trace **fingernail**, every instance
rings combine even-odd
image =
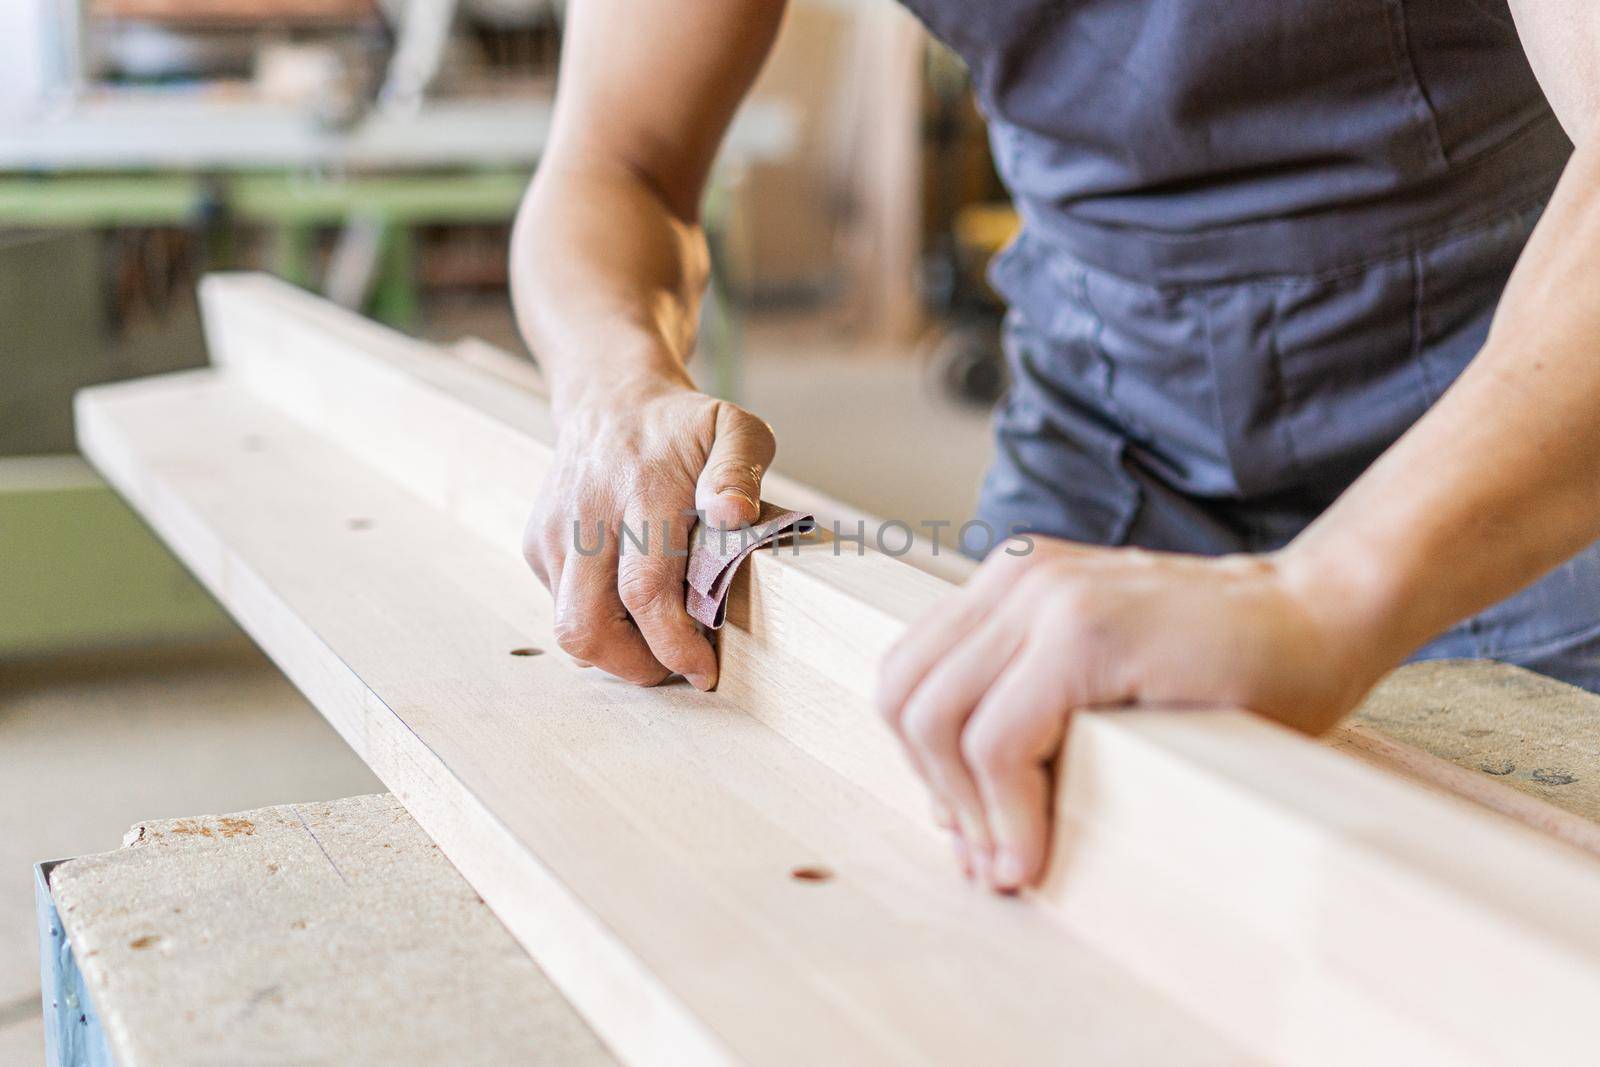
[[[1008,891],[1019,889],[1026,876],[1025,867],[1020,857],[1009,850],[1001,850],[997,858],[995,869],[995,880],[997,888]]]
[[[964,877],[971,879],[973,873],[973,869],[969,851],[964,840],[958,835],[952,835],[952,847],[959,867]]]
[[[712,689],[715,683],[714,676],[703,674],[690,674],[685,676],[690,683],[697,689],[703,691],[708,691]]]
[[[751,507],[756,507],[755,501],[748,494],[741,490],[736,488],[728,488],[721,491],[718,495],[727,498],[736,498],[744,504]]]

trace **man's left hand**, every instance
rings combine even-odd
[[[1093,547],[1035,536],[1030,551],[1017,539],[997,548],[968,584],[902,638],[882,664],[878,704],[934,798],[935,819],[954,833],[958,858],[969,876],[1007,893],[1038,880],[1048,857],[1053,764],[1073,709],[1108,705],[1223,706],[1249,709],[1308,732],[1322,732],[1350,710],[1391,663],[1347,616],[1279,555],[1213,558]]]

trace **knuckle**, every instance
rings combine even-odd
[[[622,604],[630,613],[636,615],[646,612],[656,601],[658,594],[653,585],[638,575],[619,580],[618,591]]]
[[[764,464],[750,462],[743,458],[735,457],[717,461],[706,468],[704,477],[719,491],[726,488],[742,488],[747,485],[759,483],[764,473]]]
[[[1053,565],[1037,568],[1024,577],[1019,584],[1019,594],[1027,598],[1029,604],[1043,607],[1057,620],[1085,616],[1093,610],[1097,597],[1094,584],[1079,572],[1066,565]]]
[[[737,405],[729,403],[726,406],[733,426],[740,432],[748,435],[749,442],[757,448],[774,449],[776,442],[776,436],[770,424],[755,414]]]
[[[542,507],[536,506],[530,514],[522,530],[521,549],[524,559],[535,566],[545,558],[546,531],[548,526],[547,514]]]
[[[1055,594],[1045,610],[1045,620],[1048,630],[1079,656],[1088,648],[1101,646],[1106,635],[1100,616],[1099,606],[1092,594],[1078,588],[1066,588]]]
[[[979,719],[963,732],[960,741],[960,748],[963,761],[977,774],[993,778],[1004,775],[1020,767],[1025,759],[1025,753],[1008,731],[985,726]]]
[[[879,667],[876,701],[878,712],[892,728],[898,729],[902,721],[906,694],[908,687],[906,653],[897,645],[885,655]]]
[[[1005,541],[1000,542],[982,561],[982,569],[1004,573],[1037,565],[1038,560],[1006,550],[1019,544],[1019,537],[1006,537]]]
[[[991,549],[965,587],[972,590],[997,589],[1015,589],[1031,578],[1046,566],[1038,557],[1028,554],[1015,554],[1004,550],[1012,542],[1008,540]]]
[[[691,664],[696,662],[686,641],[669,642],[656,654],[658,661],[662,664],[663,678],[676,674],[686,674]]]
[[[571,520],[566,520],[556,511],[540,511],[531,516],[524,533],[524,551],[540,551],[547,555],[553,555],[563,547],[564,533],[571,529]]]
[[[903,713],[901,721],[901,733],[908,743],[921,753],[931,758],[939,758],[949,754],[951,735],[951,723],[941,709],[928,700],[913,696]]]
[[[576,658],[593,662],[602,658],[602,645],[594,628],[588,625],[584,621],[568,617],[557,618],[553,628],[553,633],[558,645],[565,653]]]
[[[890,730],[903,737],[904,725],[904,700],[900,695],[902,689],[891,681],[885,680],[880,682],[876,703],[878,714]]]
[[[669,667],[657,663],[646,665],[642,664],[626,666],[620,664],[611,672],[631,684],[642,687],[651,687],[661,684],[670,678],[673,672]]]
[[[1092,621],[1096,608],[1095,598],[1092,592],[1082,585],[1070,583],[1059,587],[1051,592],[1050,610],[1059,625],[1078,636],[1092,628]]]
[[[542,543],[538,540],[525,536],[522,542],[521,549],[522,557],[527,564],[537,572],[544,572],[546,560]]]
[[[1038,567],[1030,570],[1019,578],[1014,589],[1013,596],[1018,603],[1032,607],[1042,602],[1060,604],[1075,596],[1072,582],[1064,579],[1049,568]]]
[[[624,607],[633,615],[652,614],[664,606],[671,586],[661,567],[636,563],[618,569],[618,594]]]
[[[1009,539],[989,552],[977,568],[975,574],[992,575],[1002,575],[1027,566],[1029,562],[1025,557],[1010,554],[1003,551],[1005,545],[1011,543]]]

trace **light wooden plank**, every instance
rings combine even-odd
[[[513,647],[552,647],[548,607],[515,552],[466,534],[445,513],[253,395],[239,380],[202,373],[91,390],[79,400],[80,435],[86,451],[368,761],[613,1050],[630,1063],[949,1062],[1018,1061],[1235,1063],[1247,1057],[1034,908],[990,897],[952,878],[940,843],[721,698],[677,686],[640,691],[574,667],[561,656],[511,657]],[[794,867],[826,866],[835,876],[822,884],[790,877]]]
[[[201,288],[211,358],[288,415],[329,435],[358,456],[498,545],[516,546],[534,494],[549,470],[554,431],[548,408],[538,396],[507,386],[524,371],[484,371],[485,346],[473,345],[472,366],[262,275],[212,275]],[[921,819],[926,805],[903,760],[860,701],[870,696],[877,658],[904,626],[948,593],[948,583],[867,549],[842,543],[755,553],[747,567],[760,581],[739,580],[729,598],[730,625],[722,632],[723,689],[740,705],[828,764],[856,766],[874,795]],[[811,509],[826,523],[838,520],[848,532],[876,521],[782,478],[769,480],[767,491],[777,503]],[[828,717],[837,703],[823,699],[836,680],[853,697],[842,732]],[[752,587],[772,590],[771,610],[749,611]],[[762,685],[767,673],[791,679],[788,684]],[[951,574],[967,569],[946,552]]]
[[[1600,898],[1596,867],[1560,845],[1438,797],[1245,713],[1082,713],[1072,729],[1060,802],[1054,875],[1040,897],[1065,923],[1190,1008],[1262,1054],[1315,1060],[1320,1049],[1351,1053],[1444,1041],[1459,1058],[1514,1059],[1535,1047],[1555,1055],[1598,1036],[1578,1005],[1599,994],[1597,934],[1584,902]],[[502,548],[513,545],[531,494],[549,461],[547,412],[541,403],[443,355],[259,278],[219,278],[207,282],[206,305],[214,358],[260,397],[330,437]],[[947,591],[945,584],[878,555],[838,555],[827,545],[758,555],[735,590],[723,639],[723,696],[895,811],[921,817],[921,791],[867,705],[878,655],[904,627]],[[1196,983],[1197,967],[1219,972]],[[1464,955],[1494,966],[1462,966]]]
[[[1318,988],[1330,974],[1431,1032],[1447,1036],[1468,1058],[1509,1063],[1581,1049],[1600,1037],[1600,1024],[1584,1006],[1600,994],[1598,932],[1590,916],[1599,891],[1594,862],[1572,848],[1461,801],[1441,797],[1290,733],[1228,712],[1136,712],[1083,716],[1069,739],[1057,812],[1060,852],[1046,894],[1074,929],[1117,945],[1117,957],[1129,963],[1173,966],[1185,959],[1227,959],[1234,945],[1278,946],[1270,999],[1291,1019],[1323,998]],[[1240,1009],[1223,973],[1214,984],[1162,985],[1193,1009],[1223,1018]],[[1160,909],[1137,898],[1155,884],[1175,893],[1174,908]],[[1210,946],[1205,953],[1174,951],[1163,934]],[[1232,973],[1244,989],[1259,971]]]

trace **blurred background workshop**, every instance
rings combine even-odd
[[[509,223],[547,135],[565,6],[556,0],[5,0],[0,14],[0,392],[0,803],[9,816],[0,831],[0,1065],[37,1063],[42,1054],[33,862],[112,849],[132,821],[377,792],[381,785],[75,452],[70,398],[81,387],[204,364],[195,285],[207,270],[263,269],[422,338],[450,341],[471,335],[520,352],[506,294]],[[999,306],[982,279],[986,261],[1014,230],[961,65],[889,0],[795,0],[777,51],[731,133],[706,204],[716,279],[693,371],[706,388],[760,412],[792,446],[778,460],[787,473],[851,503],[902,516],[969,516],[990,451],[985,414],[1000,391]],[[860,440],[882,442],[871,468],[852,461]]]
[[[411,565],[447,539],[426,536],[425,521],[437,512],[442,527],[464,534],[469,521],[444,522],[449,510],[489,512],[463,485],[518,483],[528,454],[506,446],[513,439],[550,462],[537,433],[510,417],[477,417],[499,404],[523,414],[536,409],[543,430],[551,424],[541,398],[509,402],[499,386],[538,385],[507,294],[511,224],[550,135],[557,73],[568,19],[566,0],[0,0],[0,1065],[108,1064],[141,1028],[189,1053],[122,1062],[535,1062],[521,1053],[537,1046],[542,1063],[610,1063],[612,1035],[585,1028],[595,1013],[563,1000],[535,966],[536,954],[448,837],[419,814],[418,796],[471,777],[462,768],[501,761],[499,778],[484,772],[484,780],[528,785],[526,792],[506,791],[516,804],[463,787],[459,824],[441,816],[448,830],[483,834],[485,867],[506,875],[509,897],[538,914],[528,923],[578,931],[563,965],[586,977],[591,958],[616,953],[614,964],[654,990],[661,960],[615,933],[627,925],[586,900],[581,922],[552,918],[542,908],[584,895],[574,888],[573,871],[587,872],[592,844],[639,835],[648,824],[670,825],[671,838],[631,853],[618,844],[619,866],[646,852],[671,857],[673,877],[631,878],[595,861],[593,897],[643,898],[691,867],[693,879],[705,879],[703,896],[660,897],[664,901],[693,900],[695,907],[670,910],[671,923],[639,921],[638,927],[667,928],[672,939],[699,922],[713,934],[700,957],[718,1010],[741,1024],[746,1016],[772,1025],[786,1039],[825,1016],[768,1012],[731,961],[739,942],[761,943],[761,961],[771,956],[786,980],[791,970],[834,1018],[860,1006],[847,1001],[875,975],[920,1028],[925,1017],[970,1026],[974,1034],[994,1018],[966,992],[1012,998],[1043,1021],[1037,1034],[1051,1036],[1060,1021],[1048,982],[1020,978],[995,982],[948,946],[977,944],[1005,966],[993,972],[1012,976],[1012,955],[1031,969],[1037,956],[1059,965],[1056,942],[1033,939],[1025,918],[1001,911],[1004,903],[973,904],[955,896],[955,864],[939,849],[938,907],[898,896],[910,876],[885,863],[880,883],[839,878],[837,900],[871,902],[871,908],[830,902],[827,896],[781,897],[833,880],[834,869],[786,860],[773,888],[747,893],[748,883],[720,879],[727,869],[745,873],[747,845],[761,836],[810,841],[779,818],[768,821],[766,811],[790,811],[835,794],[851,802],[828,808],[826,827],[840,838],[871,827],[880,802],[858,787],[852,767],[887,765],[856,745],[834,766],[791,737],[769,751],[781,752],[784,766],[822,775],[789,780],[761,749],[752,757],[727,737],[745,738],[725,731],[729,722],[760,730],[739,716],[683,716],[675,720],[664,711],[605,717],[623,706],[593,697],[588,703],[552,682],[538,710],[579,705],[607,725],[586,733],[592,720],[572,714],[570,751],[531,731],[517,749],[484,724],[489,704],[459,694],[473,684],[498,694],[495,712],[515,727],[546,721],[525,715],[526,692],[518,682],[495,689],[491,668],[455,656],[476,619],[504,628],[519,626],[521,587],[497,570],[468,571],[486,543],[501,546],[516,575],[526,580],[527,602],[544,595],[515,555],[510,525],[483,542],[452,542],[427,567]],[[844,513],[877,514],[913,530],[930,524],[959,527],[977,509],[980,484],[993,456],[1012,456],[1009,443],[997,453],[989,420],[1008,383],[1000,348],[1004,307],[985,279],[992,259],[1017,236],[1018,217],[1001,186],[967,68],[894,0],[789,0],[775,50],[736,116],[708,181],[702,216],[712,265],[695,350],[688,369],[704,392],[736,402],[770,422],[780,443],[769,484],[811,488]],[[1366,950],[1371,972],[1406,992],[1401,1006],[1381,1005],[1402,1016],[1413,992],[1443,1001],[1455,995],[1452,982],[1431,982],[1410,970],[1412,957],[1449,972],[1456,958],[1481,962],[1479,970],[1493,970],[1493,953],[1479,957],[1478,944],[1440,934],[1415,951],[1389,933],[1407,928],[1427,908],[1392,905],[1392,913],[1366,925],[1360,899],[1342,900],[1320,877],[1354,870],[1363,884],[1419,885],[1448,904],[1441,912],[1461,929],[1487,930],[1486,943],[1496,946],[1501,915],[1459,904],[1453,892],[1470,890],[1521,902],[1503,912],[1519,922],[1543,910],[1542,899],[1563,901],[1562,928],[1583,931],[1588,898],[1542,880],[1542,870],[1495,857],[1522,854],[1455,848],[1456,837],[1429,840],[1429,850],[1372,843],[1419,840],[1429,824],[1388,826],[1395,795],[1423,812],[1453,811],[1469,831],[1458,840],[1525,841],[1535,832],[1561,838],[1589,854],[1562,854],[1561,869],[1574,871],[1572,886],[1598,875],[1586,865],[1600,852],[1600,697],[1502,663],[1417,664],[1402,668],[1374,691],[1350,721],[1323,740],[1344,754],[1331,782],[1383,782],[1383,777],[1411,778],[1436,794],[1460,794],[1500,814],[1440,806],[1437,797],[1340,785],[1313,792],[1305,811],[1232,789],[1249,774],[1177,775],[1184,782],[1205,780],[1207,805],[1189,807],[1190,824],[1218,830],[1226,846],[1207,854],[1206,882],[1225,906],[1201,911],[1200,894],[1181,878],[1168,885],[1112,864],[1087,863],[1111,911],[1123,917],[1117,946],[1129,961],[1162,960],[1160,941],[1192,953],[1207,966],[1238,947],[1209,915],[1233,914],[1235,896],[1225,890],[1245,885],[1282,898],[1270,909],[1239,903],[1240,927],[1253,930],[1257,911],[1317,944],[1336,940],[1338,951],[1317,956],[1317,975],[1330,974],[1343,991],[1346,964]],[[1471,324],[1486,324],[1499,255],[1508,271],[1522,233],[1511,224],[1530,227],[1537,210],[1518,205],[1477,246],[1440,241],[1439,249],[1384,260],[1383,285],[1373,286],[1343,269],[1307,275],[1318,287],[1239,301],[1231,319],[1266,337],[1316,335],[1307,340],[1299,377],[1273,377],[1277,350],[1240,384],[1237,421],[1261,459],[1274,470],[1295,466],[1276,414],[1251,407],[1247,400],[1271,393],[1267,406],[1288,408],[1328,449],[1327,483],[1311,486],[1319,494],[1362,467],[1345,469],[1348,456],[1371,458],[1364,452],[1424,394],[1411,390],[1411,361],[1419,382],[1433,389],[1420,348],[1430,330],[1450,352],[1436,358],[1465,356]],[[854,738],[839,725],[866,722],[881,732],[882,718],[867,707],[879,656],[922,591],[945,587],[866,570],[861,586],[842,592],[810,571],[802,585],[829,610],[812,609],[806,596],[794,596],[795,631],[828,638],[803,665],[771,637],[788,624],[763,625],[783,595],[722,633],[723,662],[737,663],[735,636],[745,624],[747,649],[760,646],[767,672],[738,696],[739,671],[726,672],[733,685],[723,685],[700,709],[827,704],[825,719],[806,720],[806,729],[820,735]],[[107,461],[109,431],[93,429],[95,404],[116,409],[119,396],[139,396],[145,385],[118,386],[82,401],[81,443],[140,510],[140,515],[79,454],[80,437],[74,433],[74,394],[102,384],[201,367],[232,338],[267,335],[280,368],[257,378],[317,378],[297,385],[294,416],[272,411],[279,423],[249,424],[250,407],[215,401],[196,374],[156,384],[184,403],[143,408],[139,427],[165,449],[159,454],[174,482],[204,484],[228,519],[225,538],[185,511],[179,494],[139,465],[142,453],[121,466]],[[1323,1042],[1336,1028],[1371,1040],[1367,1018],[1320,989],[1283,980],[1258,962],[1254,947],[1274,953],[1291,946],[1275,924],[1218,972],[1237,971],[1241,1027],[1277,1041],[1279,1029],[1308,1046],[1329,1044],[1328,1060],[1372,1061],[1350,1050],[1361,1046]],[[1250,773],[1277,787],[1304,777],[1280,758],[1282,752],[1302,761],[1295,766],[1323,767],[1324,749],[1217,713],[1218,739],[1186,747],[1140,739],[1077,746],[1084,759],[1150,761],[1126,766],[1165,769],[1235,751],[1239,737],[1267,738],[1272,744],[1243,750],[1256,762]],[[1494,57],[1513,66],[1537,115],[1530,125],[1560,142],[1559,160],[1527,156],[1528,171],[1557,167],[1570,147],[1548,112],[1506,17],[1462,14],[1443,0],[1427,10],[1450,30],[1434,47],[1449,75],[1488,99],[1500,84],[1481,72],[1476,55],[1454,37],[1458,20],[1490,19],[1472,23]],[[1218,148],[1216,172],[1204,175],[1191,202],[1212,209],[1254,204],[1259,184],[1279,182],[1337,205],[1347,173],[1329,163],[1338,147],[1307,149],[1288,137],[1292,166],[1250,159],[1238,184]],[[1156,829],[1150,840],[1182,837],[1183,821],[1168,822],[1168,812],[1185,807],[1144,801],[1145,783],[1161,776],[1100,771],[1069,800],[1096,813],[1106,803],[1137,830]],[[1126,298],[1130,320],[1173,314],[1179,333],[1164,333],[1170,323],[1140,334],[1123,366],[1138,360],[1143,347],[1179,349],[1192,329],[1209,337],[1212,298],[1167,299],[1176,288],[1143,289]],[[323,429],[361,423],[327,397],[359,397],[371,422],[391,419],[388,437],[374,432],[361,451],[277,453],[271,426],[289,426],[315,440]],[[703,812],[724,809],[708,802],[701,809],[674,808],[657,800],[675,793],[689,794],[717,773],[699,774],[699,764],[662,758],[692,749],[696,758],[736,767],[729,784],[705,796],[740,798],[776,784],[763,802],[740,816],[743,838]],[[1353,116],[1367,103],[1368,84],[1387,85],[1390,60],[1399,68],[1405,15],[1400,3],[1372,4],[1374,23],[1394,24],[1370,35],[1380,42],[1376,73],[1353,66],[1349,101],[1339,78],[1330,99]],[[1132,29],[1160,31],[1162,47],[1181,53],[1196,22],[1178,5],[1086,5],[1099,14],[1114,10]],[[829,944],[839,969],[805,973],[805,954],[791,948],[811,942],[821,922],[788,925],[790,900],[818,901],[815,915],[846,915]],[[234,540],[249,540],[252,552],[269,557],[289,576],[300,600],[286,598],[280,615],[247,615],[237,601],[271,601],[273,583],[252,570],[252,558],[231,554]],[[536,813],[554,826],[550,838],[566,843],[579,859],[562,868],[516,841],[507,809]],[[1389,167],[1389,121],[1406,130],[1427,108],[1421,91],[1372,109],[1371,144],[1361,141]],[[928,1045],[886,1043],[903,1034],[870,1018],[866,1006],[849,1025],[884,1043],[875,1049],[937,1049],[955,1062],[980,1060],[936,1027],[918,1037]],[[536,643],[494,644],[493,661],[548,672],[573,665],[543,653],[569,644],[556,625]],[[367,689],[363,675],[323,624],[335,617],[405,685]],[[1107,523],[1132,521],[1144,486],[1123,475],[1123,441],[1096,462],[1120,478],[1102,510]],[[1264,492],[1259,525],[1248,530],[1262,545],[1296,519],[1314,498]],[[257,271],[276,276],[289,287],[261,278],[212,279],[205,306],[230,300],[251,311],[246,327],[219,325],[227,315],[206,316],[196,295],[202,277],[220,271]],[[1112,128],[1113,152],[1121,150],[1120,109],[1090,110],[1106,102],[1046,94],[1044,106]],[[1340,13],[1308,3],[1288,14],[1270,3],[1238,23],[1261,35],[1277,35],[1307,10],[1337,23]],[[1170,849],[1125,843],[1113,819],[1088,836],[1090,854],[1142,857],[1146,851],[1167,863]],[[705,900],[752,900],[784,917],[770,928],[722,921]],[[1249,98],[1250,71],[1222,71],[1221,90],[1203,87],[1204,106],[1222,112]],[[558,765],[592,769],[584,821],[574,819],[561,775],[539,771]],[[388,498],[393,511],[332,510],[370,488],[358,475],[387,464],[383,476],[371,478],[395,491]],[[978,20],[1003,10],[1031,33],[1034,23],[1015,16],[1042,12],[1065,19],[1065,5],[972,3],[961,12]],[[596,1001],[615,1000],[613,1030],[662,1010],[657,1003],[604,988]],[[1594,638],[1593,606],[1575,594],[1560,602],[1571,610],[1537,619]],[[569,71],[582,71],[595,48],[595,22],[575,17],[568,38]],[[1272,129],[1312,127],[1309,144],[1344,111],[1285,111],[1272,117]],[[1568,1018],[1549,1034],[1513,1030],[1507,1039],[1516,1052],[1581,1032],[1588,1019]],[[1206,110],[1161,117],[1198,131],[1191,146],[1199,167],[1212,162]],[[1023,355],[1012,364],[1017,368],[1012,401],[1001,410],[1001,439],[1006,438],[1006,415],[1025,408],[1033,363]],[[1505,939],[1520,954],[1561,940],[1530,919]],[[1294,826],[1293,848],[1244,846],[1253,825]],[[230,863],[248,855],[255,873],[280,871],[278,850],[301,849],[300,861],[281,860],[285,878],[230,881]],[[1594,985],[1571,984],[1572,991],[1600,988],[1600,940],[1576,937],[1586,980]],[[1412,879],[1406,853],[1450,854],[1438,869],[1471,874]],[[1156,363],[1150,377],[1207,379],[1214,373],[1203,356],[1187,351],[1181,374]],[[469,759],[428,762],[440,737],[472,734]],[[1438,262],[1441,327],[1423,312],[1423,271]],[[1398,370],[1372,357],[1368,331],[1375,322],[1385,337],[1405,335],[1394,350]],[[1297,55],[1293,50],[1306,44],[1298,35],[1283,35],[1283,55],[1271,57],[1297,92]],[[1210,44],[1230,64],[1247,50],[1226,32],[1231,24],[1209,13],[1218,39]],[[606,188],[593,171],[552,165],[537,188],[543,190],[553,174],[579,181],[584,192]],[[1081,284],[1086,312],[1072,323],[1099,345],[1106,316],[1089,306],[1088,283]],[[1224,434],[1220,400],[1214,452],[1195,468],[1218,471],[1236,458],[1223,454],[1233,439]],[[160,913],[163,930],[185,928],[189,940],[125,928],[143,910]],[[1187,404],[1177,433],[1201,435],[1185,421],[1213,393],[1173,391],[1173,405]],[[1168,899],[1181,926],[1145,923],[1142,901]],[[1324,674],[1344,668],[1327,641],[1301,640]],[[297,313],[328,328],[326,346],[305,342],[309,335],[281,325]],[[1272,1011],[1303,1012],[1329,1028],[1301,1032],[1278,1026]],[[1287,400],[1299,382],[1328,383],[1339,405],[1323,407],[1308,384],[1305,405]],[[604,127],[604,114],[570,121],[565,96],[559,135],[561,150],[569,144],[569,129]],[[1143,1009],[1128,1010],[1126,1030],[1134,1039],[1160,1041],[1160,1027],[1146,1027]],[[1189,597],[1205,604],[1191,615],[1208,622],[1240,602],[1219,597]],[[1185,211],[1190,189],[1183,181],[1156,174],[1163,194]],[[569,218],[566,199],[540,217],[546,228],[534,232],[560,235]],[[379,337],[384,357],[340,361],[362,345],[349,337]],[[1077,402],[1066,393],[1045,415],[1023,413],[1046,429]],[[1029,460],[1060,484],[1086,482],[1071,463],[1057,468]],[[620,488],[616,498],[644,496],[626,473],[591,480]],[[211,382],[230,390],[251,376],[237,360]],[[1064,997],[1093,1022],[1118,1013],[1100,1011],[1096,997]],[[1256,1023],[1256,992],[1293,994]],[[988,906],[969,941],[947,941],[946,935]],[[215,590],[276,659],[270,660],[206,589]],[[139,515],[147,516],[203,577],[207,588],[175,556]],[[612,251],[636,217],[620,209],[607,220],[623,220],[604,243]],[[85,974],[95,972],[110,1001],[100,1001],[106,1024],[100,1022]],[[1135,600],[1138,619],[1166,620],[1164,603]],[[723,462],[721,468],[746,474],[765,466],[747,454]],[[855,937],[858,931],[888,929],[903,919],[902,941]],[[1242,107],[1233,134],[1252,144],[1254,112]],[[627,692],[643,709],[642,691],[671,702],[688,696],[672,687]],[[1061,745],[1061,722],[1094,699],[1055,711],[1052,752]],[[1048,456],[1072,458],[1087,452],[1063,434]],[[1065,274],[1039,285],[1054,315]],[[398,337],[328,306],[324,300],[429,344]],[[1212,986],[1191,980],[1200,967],[1168,967],[1179,986]],[[628,778],[642,797],[629,807],[611,789]],[[1469,996],[1448,1007],[1475,1026],[1479,1014]],[[709,497],[744,494],[738,486],[703,479]],[[1022,762],[1032,783],[1048,783],[1037,753]],[[818,665],[829,657],[850,660],[851,681]],[[587,316],[580,301],[551,301],[585,323],[608,316]],[[649,254],[613,255],[642,274],[650,270]],[[605,622],[624,632],[631,621],[620,600]],[[1349,982],[1352,998],[1378,995],[1367,989],[1367,971]],[[454,378],[437,370],[446,362],[489,377]],[[301,692],[304,688],[360,752],[360,758]],[[1099,963],[1082,978],[1083,990],[1101,994]],[[292,538],[321,527],[337,528],[334,541]],[[950,990],[956,1010],[921,995],[927,989]],[[1329,900],[1348,908],[1349,922],[1327,922]],[[1323,57],[1329,71],[1342,74],[1341,43]],[[1503,657],[1481,643],[1447,654]],[[616,434],[630,463],[641,435]],[[1175,499],[1175,529],[1192,510],[1188,496]],[[661,1003],[675,1003],[681,990],[660,978]],[[1301,831],[1322,850],[1301,864]],[[104,937],[105,955],[89,965],[91,935]],[[599,671],[586,672],[582,693],[600,692]],[[1007,149],[998,156],[1009,171],[1026,152]],[[417,352],[445,353],[452,359],[406,363]],[[682,729],[677,748],[654,747],[672,729]],[[1160,884],[1155,896],[1130,897],[1121,890]],[[450,704],[448,714],[438,714],[432,733],[412,727]],[[525,256],[521,263],[567,263],[561,255]],[[1550,967],[1548,985],[1565,988],[1568,973]],[[1240,367],[1257,357],[1254,340],[1240,347]],[[523,892],[536,871],[547,898]],[[703,863],[711,837],[724,866]],[[432,466],[445,488],[420,489]],[[552,364],[564,348],[538,336]],[[651,187],[651,177],[628,158],[623,165],[642,171],[635,188]],[[1383,379],[1370,395],[1361,364]],[[917,955],[883,951],[883,945],[917,945]],[[450,592],[438,611],[421,593]],[[1186,1058],[1182,1038],[1172,1038],[1174,1055],[1162,1063]],[[877,848],[850,837],[851,857]],[[1312,219],[1337,233],[1335,211]],[[67,883],[76,903],[69,905],[50,876]],[[1488,989],[1497,976],[1461,973]],[[1445,280],[1453,277],[1469,293],[1458,300]],[[1097,354],[1109,384],[1116,361]],[[1122,62],[1130,53],[1104,49],[1108,64]],[[623,395],[608,376],[596,393]],[[1348,801],[1369,815],[1349,818],[1341,806]],[[274,1051],[260,1053],[251,1042],[272,1038]],[[537,752],[546,762],[526,771],[528,752]],[[1508,971],[1506,986],[1535,985]],[[671,1062],[704,1062],[681,1049]],[[1259,209],[1295,217],[1281,202]],[[991,108],[997,124],[1014,121],[1002,109]],[[1184,842],[1187,848],[1213,848],[1214,840]],[[247,493],[238,470],[255,470]],[[771,496],[782,506],[824,509]],[[1464,107],[1495,111],[1474,96]],[[986,99],[996,79],[979,75]],[[1231,813],[1250,811],[1255,822],[1240,823]],[[451,448],[480,431],[473,448]],[[1452,211],[1453,200],[1419,207]],[[208,951],[212,971],[192,962]],[[803,788],[794,782],[826,781],[826,788]],[[1165,50],[1142,61],[1164,66]],[[1158,158],[1170,147],[1153,133]],[[1151,1062],[1131,1053],[1112,1062]],[[318,833],[337,839],[330,855]],[[1179,320],[1201,307],[1202,322]],[[1462,625],[1477,640],[1477,618]],[[1101,912],[1082,929],[1100,930]],[[1213,434],[1203,413],[1192,422]],[[361,366],[361,377],[345,377],[348,366]],[[196,424],[210,426],[211,437],[197,436]],[[1269,251],[1292,255],[1291,241]],[[952,756],[958,751],[955,732],[947,733]],[[1226,507],[1233,489],[1216,490]],[[1016,940],[998,940],[988,935],[996,929]],[[1197,674],[1184,661],[1173,672]],[[252,379],[250,389],[278,388]],[[510,506],[510,492],[491,499]],[[891,768],[911,782],[907,766]],[[1194,454],[1213,447],[1208,435]],[[644,750],[633,762],[615,758]],[[1180,929],[1184,936],[1167,938],[1166,930]],[[920,783],[916,791],[917,808],[924,802]]]

